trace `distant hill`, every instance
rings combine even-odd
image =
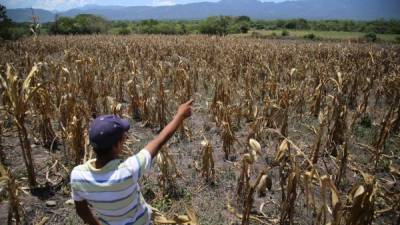
[[[30,8],[25,8],[21,9],[7,9],[7,16],[16,22],[28,22],[32,21],[32,9]],[[50,11],[41,9],[34,9],[34,11],[35,15],[39,17],[40,22],[45,22],[54,21],[54,13]]]
[[[294,18],[317,19],[342,19],[365,20],[372,20],[381,18],[390,19],[400,19],[400,0],[309,0],[289,1],[277,3],[271,2],[261,2],[257,0],[222,0],[216,3],[208,2],[204,2],[170,6],[161,6],[157,7],[143,6],[123,7],[125,6],[106,6],[90,5],[57,13],[61,16],[75,16],[79,14],[94,14],[102,16],[109,20],[135,20],[150,19],[150,18],[163,20],[178,19],[201,19],[215,15],[228,15],[235,16],[246,15],[254,19],[285,19]],[[7,12],[9,17],[16,22],[31,21],[31,9],[8,9]],[[35,9],[35,14],[39,16],[41,22],[54,21],[55,16],[54,12],[39,9]]]

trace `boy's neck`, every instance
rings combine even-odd
[[[96,165],[94,165],[96,169],[99,169],[103,167],[109,162],[113,160],[118,158],[118,156],[116,155],[109,155],[107,156],[97,157],[95,162],[94,164]]]

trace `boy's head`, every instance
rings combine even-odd
[[[115,115],[101,115],[94,120],[90,125],[89,132],[89,137],[90,143],[98,156],[101,156],[110,154],[115,146],[120,142],[123,137],[125,132],[129,130],[130,125],[128,121],[119,117]]]

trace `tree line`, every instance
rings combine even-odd
[[[241,33],[246,33],[250,30],[273,30],[278,29],[297,30],[338,31],[345,31],[384,34],[400,34],[400,20],[385,20],[383,19],[371,21],[331,20],[312,20],[300,19],[278,20],[253,20],[247,16],[240,16],[236,17],[228,16],[212,16],[202,20],[156,20],[152,19],[137,21],[108,21],[102,17],[89,14],[82,14],[75,17],[70,17],[56,16],[55,21],[38,25],[30,23],[14,23],[7,17],[5,7],[0,4],[0,38],[5,39],[15,39],[33,34],[92,34],[110,34],[125,35],[133,33],[140,34],[158,34],[173,35],[196,34],[223,35]]]
[[[342,20],[307,20],[299,18],[301,19],[279,20],[264,20],[254,21],[253,26],[256,29],[274,30],[275,29],[290,29],[305,30],[328,31],[335,31],[358,32],[370,33],[385,34],[400,34],[400,20],[386,20],[382,19],[370,21],[364,21]]]
[[[170,35],[193,34],[203,34],[224,35],[236,33],[247,33],[251,26],[251,19],[246,16],[235,17],[225,16],[214,16],[203,20],[187,21],[176,21],[172,20],[166,21],[150,19],[139,21],[107,21],[103,18],[98,16],[86,14],[82,14],[75,17],[76,18],[64,17],[56,18],[55,22],[43,24],[43,28],[47,30],[49,34],[93,34],[104,33],[119,34],[123,35],[132,33],[143,34],[163,34]]]
[[[301,19],[279,20],[253,20],[246,16],[240,16],[236,17],[228,16],[212,16],[202,20],[156,20],[152,19],[137,21],[107,21],[100,17],[92,15],[79,15],[75,18],[63,17],[58,18],[55,23],[49,23],[44,25],[52,34],[77,34],[100,33],[123,34],[137,33],[138,34],[171,34],[175,35],[186,34],[200,34],[223,35],[239,33],[246,33],[250,30],[273,30],[277,29],[298,30],[335,31],[362,32],[366,33],[387,34],[400,34],[400,21],[396,20],[383,20],[383,19],[371,21],[335,20],[309,20]]]

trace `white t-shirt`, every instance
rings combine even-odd
[[[150,224],[151,214],[151,210],[147,205],[140,191],[138,181],[143,174],[151,168],[151,155],[145,148],[135,155],[130,157],[124,161],[120,159],[116,159],[109,162],[102,168],[96,169],[93,165],[95,159],[89,161],[74,168],[71,174],[71,192],[73,201],[81,201],[86,200],[91,207],[97,214],[98,219],[104,224],[115,225],[146,225]]]

